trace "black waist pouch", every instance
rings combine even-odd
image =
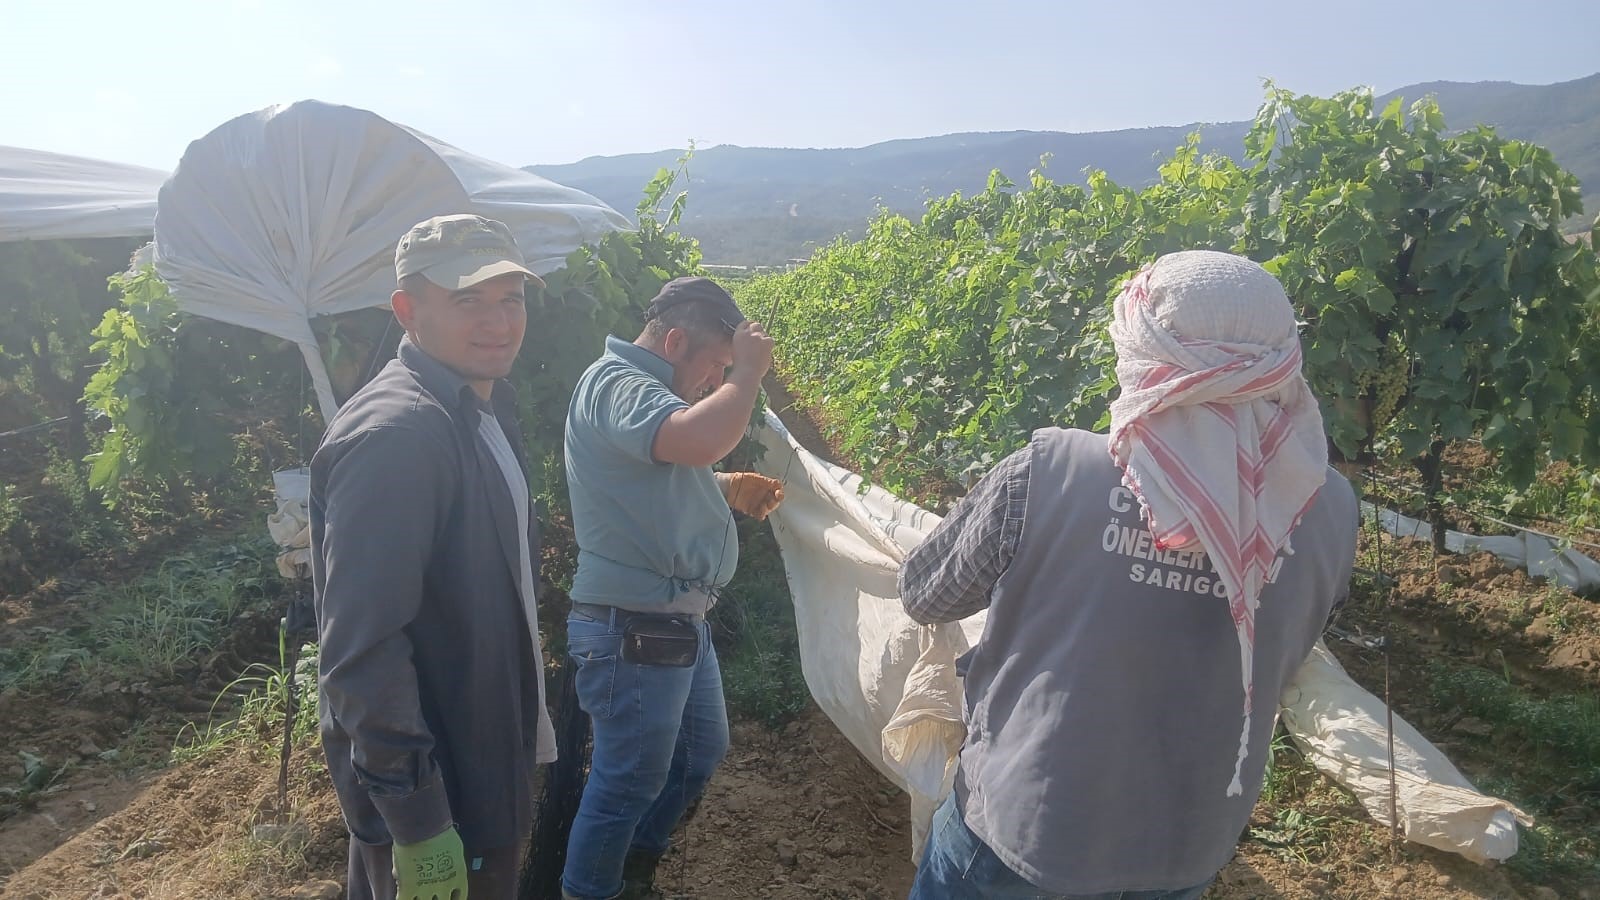
[[[625,662],[642,665],[674,667],[689,667],[694,665],[698,656],[699,631],[695,621],[684,617],[655,615],[632,615],[623,625],[622,657]]]

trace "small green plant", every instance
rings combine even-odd
[[[1338,820],[1332,816],[1316,814],[1296,806],[1288,806],[1277,810],[1270,825],[1252,828],[1250,833],[1253,840],[1274,849],[1280,855],[1303,864],[1311,864],[1320,855],[1319,850],[1327,845],[1332,833],[1333,826]]]
[[[1574,625],[1571,604],[1573,596],[1570,592],[1556,585],[1551,585],[1546,591],[1542,599],[1542,615],[1548,619],[1551,632],[1558,635],[1565,634],[1573,630]]]
[[[277,746],[290,700],[287,649],[280,639],[278,666],[255,663],[218,693],[204,725],[187,724],[175,738],[171,759],[179,763],[208,756],[223,748],[248,743],[257,743],[265,749]],[[295,665],[294,699],[295,715],[292,739],[297,745],[317,733],[318,704],[315,646],[307,645]],[[240,705],[229,718],[218,721],[216,717],[218,711],[236,700]]]
[[[73,767],[71,760],[54,766],[43,757],[26,751],[19,751],[23,778],[14,787],[0,787],[0,817],[1,821],[18,808],[32,808],[38,796],[50,791]]]
[[[151,577],[128,585],[100,589],[113,592],[95,626],[96,666],[116,671],[133,671],[170,678],[185,664],[194,662],[197,654],[218,644],[225,633],[225,628],[252,598],[260,599],[263,582],[261,561],[244,554],[236,544],[215,548],[212,558],[178,557],[168,561]]]
[[[1521,595],[1516,595],[1507,598],[1503,601],[1502,606],[1508,617],[1509,623],[1516,628],[1524,628],[1531,623],[1533,617],[1529,611],[1529,604],[1527,598]]]
[[[1252,826],[1249,832],[1250,839],[1271,848],[1282,857],[1310,865],[1321,858],[1332,837],[1332,831],[1344,819],[1328,809],[1329,790],[1335,790],[1295,746],[1285,727],[1280,723],[1273,736],[1260,801],[1271,816],[1271,824]]]
[[[1451,499],[1470,510],[1490,511],[1519,520],[1536,522],[1541,529],[1556,526],[1558,531],[1580,533],[1600,527],[1600,472],[1566,462],[1556,462],[1547,466],[1531,484],[1519,487],[1498,476],[1494,470],[1473,473],[1473,477],[1463,479],[1448,492]]]
[[[1279,802],[1291,793],[1296,775],[1305,767],[1303,757],[1294,747],[1285,727],[1280,723],[1274,733],[1271,743],[1261,796],[1261,800],[1269,804]]]
[[[1595,883],[1600,877],[1600,840],[1594,832],[1585,833],[1551,823],[1547,817],[1543,817],[1531,827],[1519,827],[1519,852],[1506,863],[1512,870],[1538,884],[1557,879],[1569,879],[1575,882]]]

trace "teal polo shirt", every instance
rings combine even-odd
[[[579,555],[571,596],[573,602],[613,606],[638,611],[704,614],[711,602],[707,594],[731,580],[738,562],[738,542],[734,519],[709,467],[693,467],[657,462],[651,453],[656,433],[669,415],[690,405],[671,391],[672,365],[651,351],[609,336],[604,354],[580,377],[569,410],[565,433],[565,464]]]

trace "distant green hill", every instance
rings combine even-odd
[[[1030,131],[967,133],[891,141],[852,149],[783,149],[718,146],[696,151],[690,170],[690,200],[683,229],[701,240],[708,263],[768,264],[806,255],[842,232],[860,228],[879,206],[917,215],[928,198],[980,190],[995,167],[1019,182],[1049,153],[1048,171],[1058,180],[1074,177],[1087,168],[1102,168],[1119,183],[1142,184],[1154,178],[1157,162],[1195,130],[1201,131],[1203,148],[1239,156],[1248,122],[1231,122],[1078,134]],[[1379,98],[1436,96],[1451,127],[1492,124],[1504,135],[1544,145],[1585,185],[1585,211],[1590,220],[1600,209],[1600,73],[1573,81],[1536,87],[1503,82],[1436,82],[1409,86]],[[658,168],[672,165],[682,150],[590,158],[568,165],[528,166],[528,170],[591,193],[625,213],[632,213],[642,187]]]

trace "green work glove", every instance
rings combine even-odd
[[[468,878],[462,841],[453,826],[432,838],[410,845],[394,844],[392,852],[397,889],[397,900],[468,900]]]

